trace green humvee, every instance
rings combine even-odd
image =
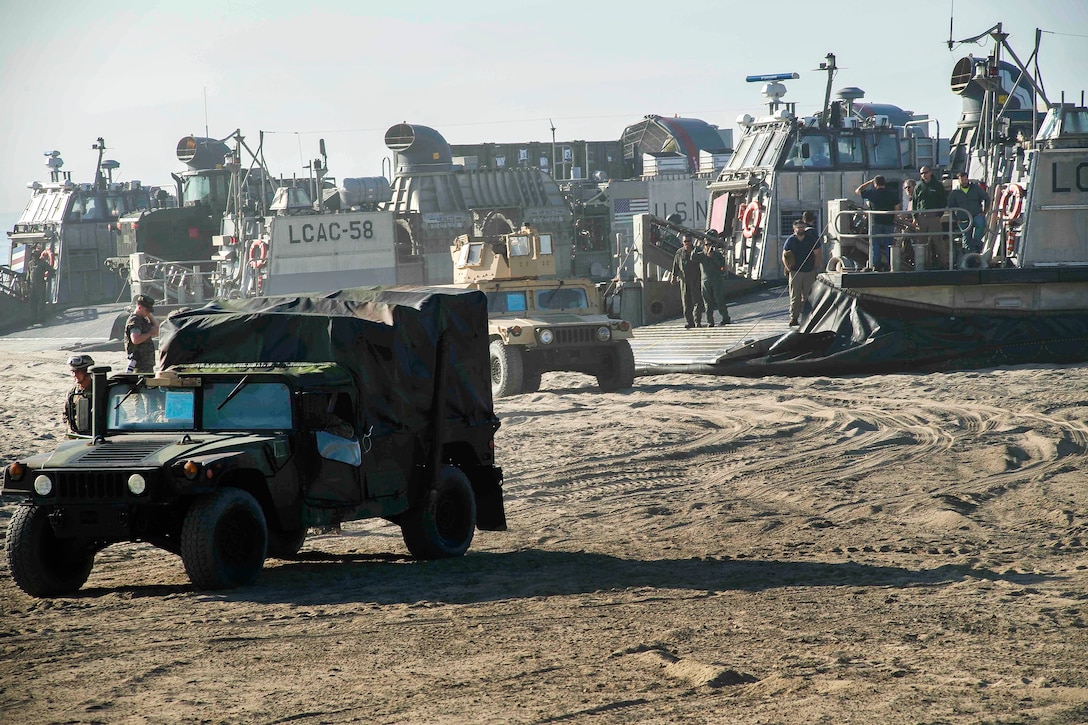
[[[420,288],[400,290],[349,290],[319,298],[264,298],[219,302],[172,316],[163,326],[158,375],[108,374],[109,367],[93,367],[92,438],[67,440],[55,450],[10,463],[4,469],[3,494],[24,496],[9,524],[6,546],[9,569],[18,586],[32,596],[57,596],[77,591],[87,580],[97,551],[115,542],[144,541],[181,556],[190,579],[198,589],[230,588],[255,581],[267,556],[286,558],[299,552],[309,527],[379,516],[399,525],[409,552],[418,559],[459,556],[469,549],[475,530],[505,530],[501,469],[494,463],[494,435],[500,424],[493,412],[487,352],[486,299],[482,293]]]

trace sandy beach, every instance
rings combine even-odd
[[[580,374],[548,374],[540,392],[498,400],[497,460],[505,469],[509,532],[479,532],[465,558],[423,564],[409,559],[398,529],[380,520],[347,524],[341,534],[313,535],[297,561],[270,560],[255,585],[227,592],[198,592],[190,585],[179,558],[145,545],[114,545],[99,554],[88,584],[77,596],[38,601],[16,589],[3,563],[0,573],[0,708],[7,723],[233,723],[1088,723],[1088,491],[1083,470],[1088,459],[1088,367],[1041,366],[928,375],[742,379],[678,374],[638,378],[632,390],[605,395]],[[0,352],[0,457],[5,462],[51,447],[62,437],[61,401],[69,383],[63,351]],[[120,367],[121,353],[96,353],[97,360]],[[15,501],[4,498],[1,521],[5,528]]]

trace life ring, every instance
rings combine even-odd
[[[259,269],[263,267],[267,258],[268,247],[267,242],[262,239],[254,241],[249,250],[249,265],[255,269]]]
[[[55,253],[51,247],[48,247],[42,251],[41,256],[42,259],[46,260],[49,265],[50,266],[55,268]]]
[[[1023,209],[1023,205],[1024,191],[1023,187],[1015,183],[1010,183],[1005,186],[999,198],[998,207],[1002,218],[1006,221],[1011,221],[1019,217]]]
[[[750,239],[755,235],[759,228],[762,221],[762,209],[758,201],[751,201],[744,209],[742,220],[743,236]]]

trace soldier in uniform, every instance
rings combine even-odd
[[[68,363],[75,381],[75,385],[68,393],[63,413],[64,419],[71,433],[77,435],[90,435],[91,431],[90,406],[92,379],[88,371],[89,367],[95,364],[90,355],[78,354],[69,358]]]
[[[129,361],[127,372],[150,373],[154,371],[155,355],[155,347],[153,339],[159,332],[159,322],[152,312],[155,302],[153,298],[144,294],[135,296],[136,310],[129,317],[125,326],[125,348]]]
[[[701,275],[699,258],[702,254],[694,250],[692,237],[685,233],[681,239],[682,246],[675,256],[672,270],[674,281],[680,282],[681,290],[681,300],[686,322],[685,328],[701,327],[702,315],[704,311],[704,305],[701,293]]]
[[[31,254],[27,277],[29,290],[29,298],[32,314],[32,323],[43,322],[45,309],[48,299],[48,281],[56,271],[46,257],[44,251],[36,246]]]
[[[702,293],[705,304],[708,323],[708,327],[715,327],[714,314],[715,310],[719,311],[722,319],[720,324],[725,325],[731,322],[725,297],[725,261],[723,253],[707,239],[704,245],[703,253],[698,257],[702,271]]]

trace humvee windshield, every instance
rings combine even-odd
[[[583,309],[589,307],[585,289],[571,287],[567,288],[536,290],[536,309]]]
[[[289,430],[292,426],[290,390],[285,384],[276,382],[253,382],[241,380],[207,382],[198,388],[146,387],[142,382],[111,386],[107,406],[107,429],[114,431],[264,430]]]
[[[527,298],[525,290],[517,290],[513,291],[508,291],[490,292],[486,293],[488,301],[488,313],[517,312],[524,312],[527,308]]]

